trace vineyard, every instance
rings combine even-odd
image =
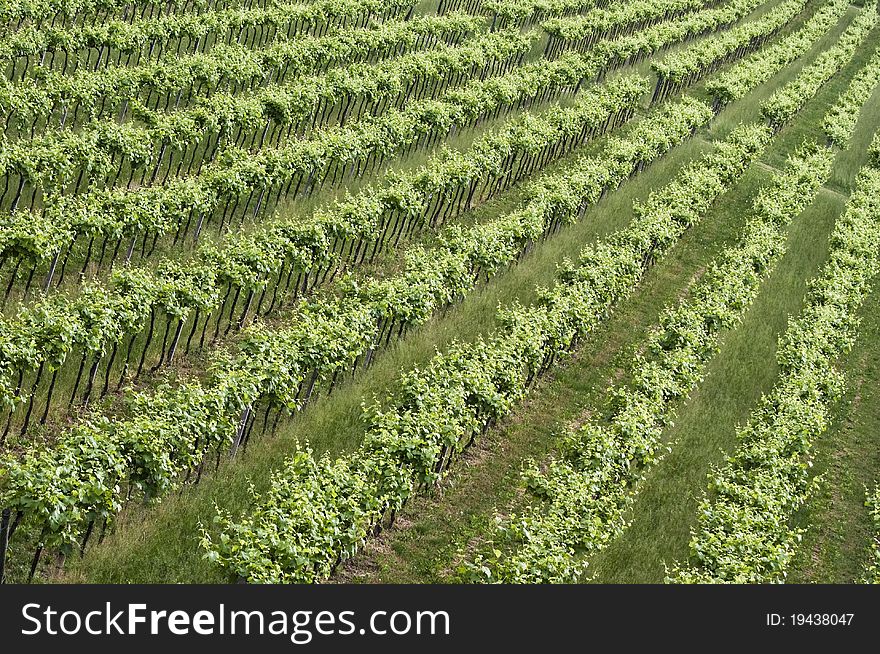
[[[880,4],[868,0],[0,0],[0,583],[880,583]]]

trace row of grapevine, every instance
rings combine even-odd
[[[377,283],[358,301],[359,294],[334,302],[328,300],[310,303],[298,313],[300,319],[284,332],[261,338],[258,328],[251,329],[238,355],[220,356],[216,369],[219,373],[208,388],[191,382],[135,396],[131,419],[114,421],[97,417],[77,425],[46,445],[32,444],[24,455],[8,452],[0,465],[7,472],[0,504],[14,509],[14,525],[22,524],[37,535],[37,546],[71,552],[95,523],[113,517],[121,502],[120,482],[128,476],[128,484],[153,496],[169,486],[176,477],[202,467],[209,454],[240,440],[252,424],[257,401],[292,410],[312,391],[317,373],[331,376],[379,345],[380,325],[417,319],[413,308],[433,297],[437,306],[455,300],[466,280],[471,288],[477,281],[473,271],[490,272],[515,259],[523,246],[560,220],[577,218],[584,205],[597,201],[604,191],[623,182],[645,161],[657,157],[687,137],[711,115],[708,108],[690,100],[646,120],[628,139],[610,142],[604,158],[582,160],[578,174],[562,173],[535,188],[532,201],[496,227],[477,225],[460,239],[452,239],[448,255],[439,251],[410,259],[410,268],[397,283]],[[438,281],[437,262],[458,262]],[[510,245],[499,248],[499,230],[509,233]],[[396,306],[399,314],[388,314]]]
[[[112,76],[98,74],[75,82],[62,78],[57,79],[58,88],[53,90],[40,87],[8,87],[0,90],[1,104],[11,108],[7,115],[7,125],[16,115],[21,122],[20,128],[33,133],[36,129],[36,120],[51,114],[59,125],[64,123],[75,105],[92,114],[96,111],[94,104],[100,111],[100,115],[107,113],[106,102],[101,101],[108,89],[118,84],[130,85],[132,81],[125,79],[113,81]],[[606,44],[597,60],[610,64],[613,59],[623,60],[636,55],[643,56],[664,47],[704,32],[720,28],[736,20],[757,4],[756,0],[738,0],[731,7],[707,12],[699,12],[686,21],[674,21],[666,27],[660,24],[643,35],[634,35],[620,42]],[[174,100],[177,105],[180,101],[180,86],[187,87],[196,75],[206,75],[205,85],[215,84],[222,71],[216,71],[220,63],[189,65],[186,59],[168,64],[177,72],[165,71],[160,75],[145,75],[145,81],[155,93],[154,110],[163,99],[166,107]],[[251,84],[256,80],[262,80],[265,71],[253,65],[248,65],[243,72],[235,72],[236,63],[225,64],[234,67],[229,72],[230,80]],[[285,97],[291,95],[289,88],[273,86],[271,95]],[[66,100],[64,110],[60,110],[53,98],[60,95],[74,95]],[[120,116],[124,116],[131,103],[122,102],[118,108]],[[273,104],[278,112],[284,104],[276,99]],[[117,74],[124,77],[144,74],[123,72]],[[204,70],[215,71],[207,76]]]
[[[847,148],[855,132],[860,113],[863,106],[871,97],[880,83],[880,47],[866,65],[854,78],[847,90],[824,119],[823,128],[830,142],[842,148]]]
[[[273,86],[256,95],[241,98],[221,93],[200,101],[191,109],[167,114],[138,111],[149,127],[118,125],[101,121],[94,122],[92,127],[77,132],[67,131],[53,132],[29,145],[21,144],[9,148],[0,166],[6,174],[6,186],[0,203],[13,207],[33,205],[37,199],[36,191],[47,186],[66,188],[75,193],[88,181],[91,188],[101,187],[95,178],[106,177],[106,184],[115,184],[128,167],[128,186],[136,179],[135,170],[139,170],[140,186],[155,178],[167,159],[163,183],[176,163],[178,174],[186,161],[188,173],[196,164],[197,154],[203,152],[198,164],[212,161],[221,149],[221,141],[241,139],[241,145],[280,141],[285,133],[290,134],[292,123],[308,115],[311,107],[303,105],[302,95],[294,89],[282,89]],[[592,73],[589,61],[567,58],[568,66],[556,66],[571,75],[573,66]],[[298,159],[315,158],[324,150],[303,145]],[[350,143],[352,134],[337,139],[334,133],[330,139],[335,143]],[[17,172],[18,182],[10,188],[10,183]],[[617,53],[622,45],[615,44],[613,52]],[[596,61],[593,66],[601,66],[608,62]],[[89,172],[89,180],[83,174],[84,170]]]
[[[804,98],[812,97],[824,84],[841,70],[853,57],[858,47],[866,40],[878,21],[877,7],[873,4],[864,8],[832,47],[820,53],[814,62],[802,70],[795,81],[778,90],[760,106],[762,115],[769,121],[770,125],[777,128],[786,123],[802,104]]]
[[[846,14],[851,6],[848,0],[828,0],[798,31],[763,49],[728,69],[720,73],[706,84],[706,90],[714,96],[719,106],[741,98],[759,83],[763,83],[803,55],[830,31]]]
[[[657,87],[654,95],[655,99],[661,99],[672,93],[676,93],[707,73],[715,70],[732,59],[741,57],[745,52],[759,47],[801,13],[807,5],[806,0],[785,0],[759,18],[747,22],[733,29],[708,43],[678,51],[658,61],[652,61],[651,67],[658,77]]]
[[[382,289],[380,295],[369,295],[372,312],[357,312],[359,305],[351,303],[349,296],[337,304],[332,303],[304,305],[299,329],[254,335],[250,332],[242,341],[242,350],[238,353],[216,355],[220,358],[210,374],[217,375],[208,391],[196,384],[186,388],[182,394],[167,389],[151,398],[160,404],[174,405],[176,411],[189,402],[198,404],[202,398],[207,398],[195,413],[198,417],[193,419],[192,429],[183,435],[174,429],[181,422],[177,416],[153,414],[155,422],[145,420],[134,429],[120,429],[123,445],[114,450],[112,446],[104,451],[112,480],[114,467],[113,460],[114,453],[122,452],[126,462],[133,461],[132,467],[137,471],[132,478],[128,467],[121,478],[132,480],[130,487],[139,488],[149,496],[160,494],[168,485],[165,481],[200,470],[211,447],[220,452],[220,438],[228,445],[230,439],[237,445],[246,440],[254,423],[260,402],[268,401],[268,405],[297,406],[309,396],[316,382],[332,384],[337,374],[357,365],[359,358],[368,360],[377,343],[390,337],[395,327],[403,328],[414,311],[417,316],[426,315],[423,305],[397,303],[406,311],[392,312],[377,321],[377,307],[389,307],[387,291]],[[441,283],[437,292],[442,304],[460,293],[468,279],[473,286],[474,281],[469,275],[476,276],[508,261],[522,248],[504,248],[499,254],[490,244],[497,242],[498,234],[488,232],[476,239],[469,233],[456,241],[458,249],[472,246],[466,266],[453,270],[449,277],[456,285]],[[70,509],[69,515],[73,516],[74,531],[61,530],[68,539],[63,549],[68,552],[75,547],[78,540],[87,541],[93,526],[109,513],[77,511],[88,503]],[[540,234],[534,216],[526,215],[516,225],[509,223],[504,226],[505,234],[515,234],[516,245],[527,245]],[[318,363],[314,362],[314,350],[303,351],[303,347],[314,334],[324,334],[322,357]],[[415,269],[423,285],[429,281],[436,283],[436,273],[426,264],[431,260],[425,257]],[[96,485],[88,490],[98,489],[98,505],[105,508],[122,497],[118,489],[107,494]],[[100,333],[101,322],[108,316],[95,304],[96,311],[90,316],[89,330],[95,324],[99,331],[92,330],[91,336]],[[48,519],[49,527],[25,518],[24,527],[55,533],[54,516]],[[395,280],[393,291],[399,295],[405,290],[415,288],[408,280]],[[136,279],[132,283],[134,300],[140,300],[139,291],[153,287]],[[352,244],[347,256],[363,259],[367,248]],[[230,318],[235,310],[239,300],[237,291],[231,300],[232,286],[223,303],[231,299]],[[87,426],[79,425],[71,431],[81,430],[83,440],[95,441]],[[166,327],[162,347],[165,358],[165,343],[175,328],[170,322]],[[179,321],[170,352],[172,357],[183,321]],[[276,365],[286,366],[290,376],[277,375]],[[18,507],[14,524],[21,525],[24,513]],[[185,265],[176,270],[170,270],[169,277],[173,282]],[[213,423],[206,416],[214,412],[221,414]],[[93,461],[85,464],[91,473],[97,470]],[[45,472],[46,461],[51,459],[51,453],[39,464]],[[135,435],[139,429],[143,430],[144,439],[139,441]],[[84,359],[80,365],[80,374],[90,363]],[[527,135],[521,132],[519,136],[525,147],[531,147],[523,137]],[[224,391],[219,396],[210,394],[217,387]],[[452,196],[452,203],[460,203],[464,198]],[[150,402],[143,396],[139,396],[134,402]],[[218,428],[197,431],[209,424]],[[62,457],[65,465],[75,465],[67,458]],[[257,207],[261,207],[262,199],[254,198]],[[90,387],[95,375],[88,374]],[[69,451],[70,456],[78,449],[73,446]],[[204,424],[196,426],[197,420],[205,420]],[[218,409],[218,396],[222,401],[222,407]],[[539,149],[538,160],[545,155]],[[250,306],[250,298],[244,301],[246,306]],[[102,423],[104,419],[96,418],[96,423]],[[109,429],[105,424],[98,431]],[[34,561],[39,560],[39,548]],[[147,246],[146,234],[142,245]],[[9,383],[15,384],[14,374]],[[504,176],[495,181],[503,183]],[[287,285],[292,277],[288,272]],[[295,285],[299,288],[299,274]],[[264,421],[270,416],[266,410]],[[283,274],[283,270],[279,274],[279,283]],[[399,325],[393,321],[400,317]],[[194,218],[191,213],[186,221]],[[176,467],[178,460],[184,463]],[[50,493],[43,497],[55,497]],[[231,357],[224,362],[223,356]],[[250,196],[245,204],[252,202]],[[191,287],[185,292],[194,292]],[[376,292],[370,286],[370,293]],[[269,390],[264,390],[269,383]],[[72,533],[76,538],[70,539]]]
[[[119,32],[122,24],[134,25],[148,21],[169,21],[173,16],[184,22],[201,15],[234,9],[242,13],[258,9],[268,9],[289,4],[281,0],[175,0],[167,2],[142,2],[134,3],[129,0],[86,0],[70,1],[47,0],[39,2],[6,3],[0,9],[0,24],[16,25],[11,31],[17,30],[35,21],[50,18],[50,24],[69,28],[75,26],[91,27],[95,24],[113,24]],[[487,13],[493,17],[493,27],[504,27],[515,24],[521,27],[530,25],[552,16],[563,16],[575,14],[608,4],[609,0],[493,0],[485,2],[481,0],[440,0],[437,11],[440,15],[452,11],[465,10],[472,14]]]
[[[485,0],[440,0],[436,12],[439,15],[455,11],[461,11],[475,15],[479,14]]]
[[[414,0],[319,0],[313,3],[284,2],[250,9],[233,8],[199,14],[172,15],[131,23],[119,20],[60,28],[37,25],[27,27],[0,37],[0,59],[8,61],[6,77],[12,79],[20,68],[20,78],[37,73],[44,74],[60,65],[62,75],[87,68],[97,70],[103,66],[128,66],[189,53],[205,52],[219,43],[236,43],[249,48],[258,47],[277,40],[284,41],[307,34],[322,35],[339,26],[363,27],[371,21],[379,21],[403,15],[409,17],[415,4]],[[91,49],[98,53],[93,63],[90,56]],[[56,64],[55,57],[61,57],[62,61]]]
[[[664,254],[722,189],[740,174],[767,143],[769,131],[735,132],[721,156],[711,155],[701,163],[708,175],[717,174],[722,184],[702,189],[690,201],[684,195],[680,213],[638,217],[629,227],[584,250],[578,267],[564,271],[558,284],[544,293],[540,303],[529,308],[516,304],[500,311],[501,326],[494,333],[471,343],[453,343],[444,354],[439,354],[423,369],[404,374],[386,409],[370,408],[368,430],[359,451],[333,461],[326,457],[316,460],[307,451],[297,454],[272,476],[268,491],[255,499],[256,507],[236,521],[221,511],[216,520],[219,530],[205,531],[203,544],[209,558],[229,570],[231,576],[254,582],[311,582],[329,575],[342,559],[351,555],[386,515],[388,521],[416,490],[434,484],[468,444],[514,408],[536,377],[606,318],[619,300],[631,291],[647,268]],[[323,490],[305,502],[306,493],[317,487]]]
[[[600,40],[622,36],[629,36],[635,31],[659,22],[693,11],[717,4],[717,0],[631,0],[608,8],[598,8],[581,16],[565,18],[557,18],[542,22],[541,27],[549,36],[545,50],[545,56],[554,57],[562,50],[584,51]]]
[[[626,119],[645,84],[637,78],[624,78],[593,91],[573,108],[549,112],[540,118],[526,116],[478,140],[469,154],[445,164],[432,165],[397,180],[379,193],[371,190],[322,212],[319,221],[309,224],[281,220],[249,235],[231,238],[220,246],[206,245],[184,269],[172,262],[164,262],[157,271],[126,269],[116,273],[110,288],[89,284],[75,301],[55,295],[22,312],[16,321],[2,326],[4,363],[10,382],[18,372],[39,369],[57,370],[73,351],[82,350],[79,377],[86,359],[94,355],[96,364],[113,344],[103,386],[106,392],[109,372],[119,344],[143,331],[149,319],[149,332],[137,369],[139,375],[155,327],[166,327],[159,362],[165,360],[169,329],[177,322],[175,335],[167,351],[169,359],[173,357],[185,320],[195,312],[186,345],[187,352],[202,318],[200,344],[213,317],[214,339],[222,326],[242,325],[251,310],[257,315],[271,295],[267,313],[285,296],[293,280],[294,295],[330,274],[335,276],[340,257],[364,257],[371,248],[376,252],[376,232],[387,232],[387,238],[399,239],[406,216],[396,215],[394,207],[404,204],[427,219],[439,213],[444,186],[460,187],[446,200],[459,202],[474,189],[475,170],[495,171],[524,138],[532,150],[572,147],[577,141]],[[330,256],[331,241],[347,231],[354,246],[339,249],[339,258]],[[499,179],[486,185],[486,190],[495,194],[498,181],[509,183],[510,170],[501,170]],[[123,367],[123,376],[132,355],[130,344]],[[97,366],[93,364],[89,379],[97,375]],[[28,415],[33,402],[33,388],[30,394]],[[530,157],[527,149],[519,167]],[[440,155],[436,161],[443,162],[448,155]],[[16,389],[22,391],[21,374]],[[54,373],[48,389],[54,387]],[[543,133],[544,142],[535,141]]]
[[[777,350],[780,378],[751,415],[748,424],[738,432],[738,446],[725,463],[710,470],[708,495],[701,503],[690,543],[691,562],[673,567],[668,581],[683,583],[772,583],[784,580],[803,531],[792,523],[792,517],[813,490],[810,472],[814,442],[828,428],[832,410],[845,388],[844,374],[834,365],[840,354],[850,351],[858,330],[857,313],[880,269],[877,243],[880,238],[880,169],[863,168],[843,216],[838,220],[831,237],[828,261],[810,285],[805,308],[790,322]]]
[[[228,124],[228,132],[233,132],[237,121],[239,126],[236,136],[245,136],[240,128],[240,121],[245,118],[257,122],[267,120],[263,133],[269,130],[272,117],[278,122],[278,113],[283,118],[280,123],[289,122],[290,109],[285,106],[301,100],[299,93],[291,93],[291,89],[273,88],[259,95],[266,99],[258,102],[256,98],[246,98],[238,102],[234,108],[228,105],[235,102],[231,97],[215,97],[208,101],[202,101],[199,107],[188,115],[185,111],[183,117],[177,111],[168,119],[153,115],[148,116],[148,123],[157,123],[153,131],[157,133],[165,133],[167,142],[184,142],[192,140],[193,123],[208,123],[208,127],[218,128],[218,124]],[[137,138],[128,134],[118,134],[114,130],[111,141],[125,143],[131,138],[135,142],[130,149],[135,156],[143,150],[143,137]],[[633,43],[615,43],[601,59],[609,60],[612,54],[621,57],[627,56],[633,49]],[[657,42],[656,34],[653,39],[655,48],[670,44],[668,40]],[[174,148],[163,142],[163,151],[172,151]],[[255,129],[251,141],[255,140],[259,131]],[[306,114],[305,110],[299,110],[297,114]],[[284,102],[283,98],[289,98],[291,102]],[[140,149],[133,145],[142,145]]]
[[[67,25],[74,23],[100,22],[120,15],[123,19],[131,21],[167,14],[190,12],[198,13],[228,6],[240,6],[245,8],[272,4],[277,0],[79,0],[9,0],[0,7],[0,23],[15,24],[17,29],[33,21],[49,20],[51,24]]]
[[[807,142],[754,200],[752,215],[737,243],[723,251],[689,292],[687,298],[665,308],[642,349],[648,354],[638,354],[630,365],[630,382],[611,391],[611,415],[606,422],[593,418],[565,434],[560,443],[559,455],[545,464],[530,462],[522,475],[533,502],[516,515],[499,518],[487,551],[466,564],[467,575],[472,581],[503,583],[577,583],[587,569],[586,555],[603,549],[626,528],[625,513],[632,504],[642,475],[662,456],[663,430],[673,422],[675,403],[686,397],[702,381],[707,365],[717,351],[721,335],[737,326],[786,249],[787,226],[813,201],[822,183],[829,178],[834,155],[828,150]],[[638,213],[675,211],[674,199],[699,193],[711,180],[697,167],[682,174],[683,182],[653,194],[646,205],[637,207]],[[758,125],[750,127],[769,142],[769,128]]]
[[[306,451],[289,462],[289,468],[276,474],[264,501],[252,514],[235,523],[228,514],[218,516],[222,534],[219,541],[206,531],[204,541],[209,557],[242,579],[309,581],[327,574],[369,534],[383,515],[392,521],[395,510],[418,485],[432,483],[450,462],[459,447],[468,444],[491,424],[493,410],[506,406],[507,390],[518,386],[511,383],[511,369],[516,370],[516,356],[506,349],[498,353],[486,349],[482,340],[475,346],[456,348],[435,360],[439,372],[451,374],[452,384],[436,388],[428,384],[431,374],[412,373],[407,379],[402,410],[374,411],[373,442],[367,437],[368,456],[366,470],[360,468],[365,451],[358,452],[358,460],[344,459],[333,462],[326,458],[316,462]],[[655,256],[650,236],[641,231],[633,236],[644,249],[635,260],[648,266]],[[366,489],[366,497],[337,504],[339,482],[346,493]],[[522,331],[532,336],[544,333],[546,322],[537,317]],[[286,544],[281,552],[254,537],[255,531],[280,537],[269,540]],[[540,358],[541,349],[533,345],[529,352],[542,362],[533,371],[551,364],[554,356]],[[595,256],[596,265],[612,266],[607,248]],[[594,274],[588,278],[606,289],[611,274]],[[306,556],[316,567],[304,570],[291,561]],[[316,502],[303,505],[304,497],[317,487]],[[278,511],[291,521],[281,525],[271,516]],[[656,231],[668,239],[668,224]],[[465,411],[460,404],[469,400],[476,405]],[[383,486],[372,486],[375,476],[382,477]],[[505,346],[518,339],[506,333]],[[303,537],[300,532],[309,532],[317,539]],[[501,347],[493,338],[491,347]],[[406,397],[417,404],[408,406]],[[414,468],[419,475],[409,477]],[[467,384],[472,381],[479,390]]]
[[[686,25],[676,25],[672,32],[663,36],[655,34],[646,42],[637,35],[621,41],[609,42],[600,56],[592,57],[593,62],[572,57],[567,60],[568,65],[556,66],[553,72],[564,76],[579,75],[585,76],[603,68],[622,63],[628,59],[643,56],[647,53],[678,41],[686,35],[691,27],[701,32],[708,26],[717,27],[716,18],[707,15],[705,21],[690,22]],[[183,220],[189,222],[192,218],[192,211],[183,211],[186,217],[180,218],[179,212],[175,212],[176,202],[163,203],[164,198],[169,195],[174,198],[198,196],[198,194],[188,190],[191,184],[189,180],[185,180],[169,194],[157,189],[143,191],[135,196],[137,207],[151,208],[143,212],[150,216],[153,222],[156,216],[167,215],[173,216],[175,220],[169,220],[165,223],[179,226]],[[84,232],[88,233],[88,222],[109,226],[106,231],[119,234],[122,230],[116,226],[129,224],[141,215],[141,211],[128,209],[129,204],[119,199],[103,200],[103,204],[119,208],[116,214],[122,214],[121,220],[104,218],[100,221],[90,221],[91,212],[82,210],[77,206],[70,207],[63,204],[55,208],[54,213],[73,217],[77,220],[86,219]],[[15,234],[20,227],[29,232],[37,232],[38,236],[32,239],[25,235],[21,238],[15,237],[12,242],[20,242],[25,244],[23,251],[27,253],[27,245],[30,241],[41,243],[47,240],[50,242],[58,240],[51,235],[52,231],[64,233],[64,229],[54,230],[46,230],[38,226],[47,222],[38,216],[27,215],[18,217],[13,216],[8,220],[11,234]],[[216,122],[218,115],[223,119],[224,113],[219,109],[226,101],[222,98],[220,103],[207,107],[195,117],[181,121],[175,125],[171,124],[163,125],[164,129],[169,129],[177,142],[186,143],[193,141],[193,122],[199,123],[213,117]],[[233,116],[242,115],[259,122],[267,118],[259,118],[269,113],[269,118],[262,129],[261,142],[269,130],[272,118],[278,110],[277,104],[279,99],[276,95],[269,103],[268,99],[263,103],[247,103],[239,109],[232,112],[232,116],[227,116],[224,121],[233,122]],[[304,166],[299,167],[300,179],[311,179],[320,174],[311,164],[316,160],[327,159],[320,154],[327,149],[302,146],[298,148],[294,145],[293,157],[280,157],[293,161],[302,162]],[[113,130],[107,140],[116,144],[126,142],[125,150],[130,158],[145,157],[144,152],[148,147],[142,133],[137,137],[132,137],[130,142],[120,134],[118,130]],[[340,143],[353,143],[359,146],[365,141],[364,132],[354,135],[349,132],[341,135],[333,133],[328,136],[327,143],[336,149],[340,148]],[[368,138],[382,131],[392,130],[399,131],[402,126],[395,123],[382,122],[385,130],[370,130],[370,124],[366,130]],[[53,260],[56,256],[50,251],[34,254],[43,259]],[[487,95],[483,93],[478,97],[462,97],[460,101],[474,103]],[[168,139],[163,139],[160,155],[175,149],[168,146]],[[22,184],[20,183],[18,192],[14,193],[11,203],[16,204],[20,201]],[[328,161],[326,166],[334,168],[334,178],[339,163],[344,167],[347,163]],[[510,92],[499,83],[495,90],[497,94],[506,94]],[[198,144],[191,151],[189,170],[193,166]],[[184,159],[183,151],[177,161],[179,171]],[[217,151],[220,138],[219,134],[213,146],[213,152]],[[275,138],[280,138],[284,132],[282,123]],[[251,141],[255,140],[261,129],[255,129]],[[245,132],[239,125],[236,138]],[[159,162],[155,163],[152,178],[158,170]],[[120,175],[118,168],[114,174],[114,180]],[[153,199],[145,201],[144,192]],[[147,173],[145,169],[142,175],[142,183]],[[59,219],[53,216],[49,219],[54,222]],[[120,153],[119,160],[123,159],[124,155]],[[367,158],[369,158],[369,149],[367,148]],[[533,72],[534,65],[528,72]],[[536,88],[536,96],[540,91]],[[351,138],[357,135],[361,138]],[[7,192],[9,191],[7,179]],[[67,157],[59,157],[63,160]],[[64,245],[63,239],[60,245]],[[117,155],[113,152],[112,157]],[[63,219],[58,222],[64,223]],[[276,130],[272,129],[274,135]],[[106,247],[106,242],[102,249]]]
[[[328,275],[332,278],[345,261],[371,259],[389,243],[426,226],[434,227],[476,200],[495,195],[545,163],[629,119],[647,87],[647,81],[638,77],[624,77],[596,88],[568,108],[553,107],[542,115],[525,114],[501,128],[477,139],[469,151],[460,154],[442,153],[420,169],[396,176],[382,188],[367,187],[344,202],[318,212],[313,221],[277,221],[246,235],[234,235],[219,247],[211,243],[202,247],[183,269],[165,261],[156,272],[128,268],[116,274],[110,289],[98,283],[90,284],[74,301],[56,293],[22,311],[16,321],[0,326],[0,340],[9,379],[45,366],[52,372],[51,390],[58,370],[73,352],[81,352],[80,376],[86,360],[94,358],[88,377],[92,381],[99,372],[99,362],[111,350],[104,374],[104,392],[108,390],[109,378],[118,350],[122,350],[120,381],[137,358],[136,376],[142,372],[155,328],[166,329],[157,365],[173,359],[186,322],[192,318],[185,350],[201,325],[200,346],[211,324],[214,337],[246,322],[252,312],[258,315],[269,297],[267,313],[287,294],[296,271],[295,294]],[[38,374],[29,392],[18,383],[19,394],[27,399],[29,416],[41,378]],[[126,340],[132,344],[149,323],[149,333],[139,353],[123,346]],[[89,380],[82,402],[88,400],[94,382]],[[330,254],[332,240],[336,245],[336,257]],[[50,330],[56,324],[64,326],[61,332]],[[174,329],[174,338],[168,344],[169,330]],[[50,396],[43,414],[48,414]],[[103,317],[95,326],[95,315]]]
[[[567,435],[561,442],[561,457],[544,466],[530,465],[524,473],[526,486],[538,502],[519,514],[500,521],[490,548],[467,564],[463,571],[473,581],[518,582],[576,582],[585,571],[583,555],[603,548],[627,526],[622,516],[635,497],[632,488],[658,456],[662,432],[671,419],[671,404],[687,394],[700,380],[704,366],[714,352],[718,331],[734,327],[746,305],[757,292],[761,281],[784,250],[785,225],[811,202],[820,185],[830,175],[831,152],[808,145],[754,202],[759,221],[750,223],[742,252],[751,252],[753,259],[730,259],[730,264],[743,266],[742,271],[713,267],[684,305],[666,312],[645,349],[652,354],[650,361],[639,355],[632,366],[633,388],[619,389],[613,396],[613,414],[606,427],[593,420]],[[759,84],[761,78],[751,78],[749,84]]]

